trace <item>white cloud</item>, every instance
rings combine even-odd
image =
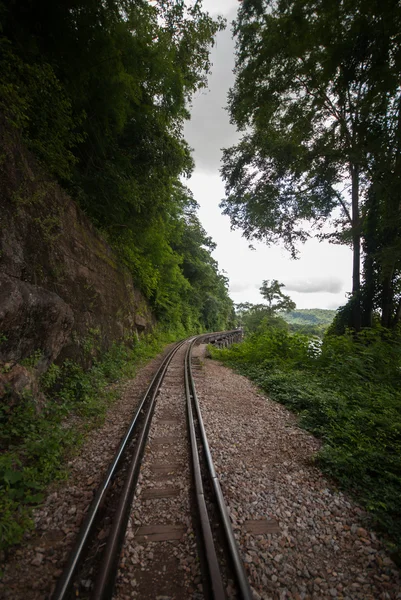
[[[302,293],[307,293],[326,292],[332,294],[336,294],[342,291],[344,284],[342,280],[338,277],[323,276],[321,277],[312,277],[308,278],[283,280],[286,291],[294,291]]]
[[[186,123],[184,133],[189,144],[194,150],[197,172],[203,171],[209,173],[219,171],[223,147],[228,147],[236,143],[239,138],[235,128],[230,124],[228,112],[224,109],[227,104],[227,92],[234,82],[234,76],[232,71],[234,67],[234,43],[231,33],[231,26],[229,25],[224,31],[217,33],[216,42],[211,52],[212,74],[209,78],[209,88],[200,92],[194,99],[191,111],[191,120]],[[231,17],[234,18],[236,12],[232,12]]]
[[[233,282],[232,284],[230,283],[229,291],[232,294],[250,291],[254,287],[252,283],[247,282],[241,283],[243,282]]]
[[[300,260],[292,260],[286,250],[280,245],[270,247],[258,242],[254,243],[255,250],[250,250],[248,242],[243,238],[240,231],[231,231],[229,217],[221,215],[218,205],[224,193],[223,183],[217,174],[207,174],[197,171],[188,183],[200,205],[199,214],[203,226],[216,243],[217,247],[213,254],[219,265],[220,269],[224,269],[232,283],[230,295],[236,303],[249,301],[256,304],[264,301],[258,291],[264,279],[275,279],[284,283],[306,280],[331,280],[337,288],[337,294],[331,285],[319,285],[320,291],[305,293],[285,288],[284,292],[289,294],[296,303],[298,308],[335,308],[346,303],[345,293],[351,287],[351,275],[352,257],[350,248],[312,240],[300,247]]]
[[[203,0],[202,4],[203,10],[207,11],[213,16],[217,15],[221,15],[226,17],[235,11],[239,5],[239,0]]]

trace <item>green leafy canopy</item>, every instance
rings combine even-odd
[[[213,18],[202,9],[202,3],[167,0],[151,3],[146,0],[76,0],[72,3],[32,0],[26,3],[1,1],[0,68],[4,76],[0,84],[0,107],[9,122],[19,129],[29,147],[41,161],[46,173],[57,177],[118,252],[139,286],[152,304],[157,317],[175,326],[179,322],[188,330],[211,328],[223,329],[234,314],[225,281],[211,256],[212,244],[196,218],[194,200],[180,180],[190,176],[193,166],[190,149],[183,136],[183,126],[190,113],[188,109],[193,93],[206,86],[210,67],[210,51],[216,32],[224,26],[223,18]]]
[[[381,307],[383,325],[394,328],[401,316],[400,272],[401,262],[399,235],[401,227],[398,194],[401,178],[401,8],[397,0],[345,0],[341,2],[333,0],[249,0],[242,3],[234,27],[237,43],[236,80],[229,96],[229,108],[232,121],[244,134],[238,144],[224,151],[222,173],[226,186],[226,196],[221,205],[235,227],[241,228],[248,239],[257,238],[270,244],[282,241],[295,257],[298,244],[314,234],[332,241],[353,245],[353,274],[351,324],[358,330],[362,324],[371,324],[373,307]],[[361,287],[361,244],[364,252],[364,280]],[[331,218],[331,230],[320,231]]]

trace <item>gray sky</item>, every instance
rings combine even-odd
[[[298,308],[336,308],[346,301],[345,293],[351,289],[351,275],[352,257],[350,249],[313,240],[299,246],[300,258],[292,261],[288,252],[279,246],[269,247],[261,243],[253,243],[254,250],[249,249],[249,244],[241,235],[241,230],[231,231],[229,218],[222,215],[218,206],[224,195],[224,186],[219,174],[221,155],[221,148],[233,145],[239,139],[236,130],[229,122],[228,114],[225,108],[227,101],[227,93],[234,80],[232,70],[234,66],[234,46],[229,25],[226,30],[218,34],[212,53],[212,74],[209,79],[209,89],[198,94],[193,100],[192,117],[185,127],[185,137],[192,148],[196,166],[193,176],[187,183],[200,206],[199,215],[204,228],[218,245],[213,255],[230,280],[230,295],[235,303],[249,301],[257,304],[263,300],[258,291],[264,279],[277,279],[286,285],[286,291],[296,303]],[[203,7],[212,14],[223,14],[229,23],[234,19],[239,4],[237,0],[204,0]]]

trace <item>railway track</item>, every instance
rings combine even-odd
[[[207,441],[191,369],[198,367],[191,358],[194,344],[213,342],[221,347],[235,341],[241,334],[240,330],[194,337],[176,344],[159,368],[142,400],[107,472],[93,499],[74,548],[51,600],[64,600],[76,598],[101,600],[126,597],[149,598],[208,598],[219,600],[229,597],[248,599],[252,596],[235,540]]]

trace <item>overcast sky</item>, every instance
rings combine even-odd
[[[258,303],[264,301],[258,291],[264,279],[277,279],[286,285],[285,292],[289,294],[299,308],[336,308],[346,302],[346,293],[351,289],[351,277],[352,257],[350,249],[313,240],[299,246],[300,258],[292,261],[288,252],[279,246],[269,247],[261,243],[253,242],[254,250],[249,249],[249,244],[242,236],[239,230],[231,231],[229,218],[222,215],[218,206],[224,195],[224,186],[219,174],[222,148],[235,144],[239,135],[230,123],[225,107],[227,103],[227,93],[234,80],[234,45],[229,24],[226,30],[218,34],[212,53],[212,74],[209,79],[209,89],[201,92],[193,100],[192,117],[185,127],[185,136],[193,150],[196,167],[193,175],[187,183],[200,206],[199,215],[204,228],[218,245],[213,255],[230,280],[230,295],[234,302],[247,302]],[[235,18],[239,0],[204,0],[203,7],[212,14],[222,14],[229,23]]]

